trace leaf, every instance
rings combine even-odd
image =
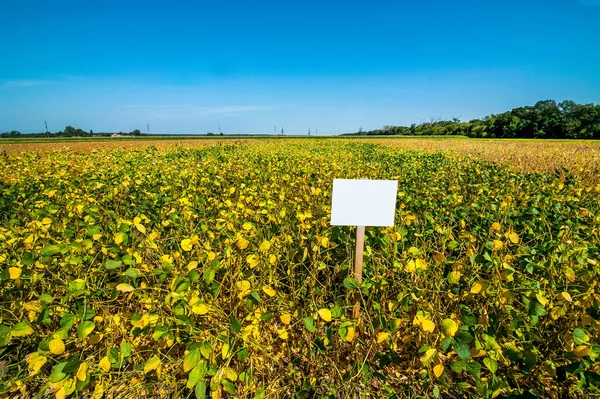
[[[267,252],[271,247],[271,245],[269,241],[267,240],[265,240],[260,244],[259,249],[262,252]]]
[[[380,344],[380,343],[388,341],[390,337],[390,334],[386,332],[381,332],[377,334],[376,342]]]
[[[86,363],[84,362],[83,361],[80,365],[76,374],[76,378],[80,381],[85,381],[87,378],[87,373],[88,367]]]
[[[152,371],[157,369],[161,364],[161,359],[157,356],[153,356],[145,362],[144,367],[144,373],[148,373]]]
[[[471,356],[470,349],[467,343],[461,342],[456,342],[455,340],[454,345],[454,349],[461,359],[469,359]]]
[[[193,247],[191,239],[183,239],[180,244],[182,249],[185,251],[191,251]]]
[[[444,370],[444,366],[439,359],[437,356],[434,362],[433,371],[435,377],[438,378],[443,374]]]
[[[429,333],[433,333],[435,329],[435,325],[434,322],[428,319],[425,319],[421,324],[421,328],[423,331],[424,332]]]
[[[316,331],[315,322],[315,321],[312,317],[308,316],[303,319],[303,322],[308,331],[312,333]]]
[[[242,327],[242,323],[236,318],[232,315],[230,317],[230,328],[233,334],[235,334],[239,333]]]
[[[483,361],[484,364],[492,374],[495,374],[498,368],[498,363],[495,359],[489,358],[485,358]]]
[[[320,318],[327,322],[331,321],[332,317],[331,316],[331,312],[330,310],[326,308],[323,308],[318,311]]]
[[[493,250],[499,250],[503,248],[504,247],[504,243],[502,241],[498,240],[493,240],[492,247]]]
[[[192,313],[200,315],[204,315],[208,313],[209,311],[209,307],[204,303],[197,303],[192,306]]]
[[[50,352],[55,355],[59,355],[65,352],[65,345],[61,338],[56,338],[51,340],[48,344]]]
[[[38,373],[42,366],[43,367],[47,362],[47,357],[37,352],[34,352],[29,355],[27,359],[28,361],[28,367],[30,372],[29,375],[32,376]]]
[[[199,363],[201,355],[199,349],[195,349],[191,351],[184,357],[183,365],[183,369],[185,373],[193,369]]]
[[[196,399],[205,399],[206,397],[206,387],[207,389],[205,382],[202,381],[198,383],[197,384],[195,388],[195,393]]]
[[[510,242],[514,244],[518,244],[519,242],[519,236],[518,234],[514,232],[509,232],[511,233],[507,233],[506,237],[510,240]]]
[[[116,290],[124,293],[131,292],[135,290],[131,285],[125,283],[121,283],[116,286]]]
[[[453,320],[449,318],[443,320],[441,324],[442,332],[445,337],[454,337],[454,336],[458,330],[458,324]]]
[[[95,328],[95,323],[92,321],[82,321],[77,328],[78,336],[80,340],[84,340]]]
[[[213,346],[208,342],[202,342],[199,347],[201,353],[204,358],[209,359],[211,354],[213,350]]]
[[[105,268],[108,270],[113,270],[118,268],[121,266],[122,262],[121,260],[107,260],[105,263]]]
[[[484,290],[485,286],[485,282],[479,281],[473,284],[470,290],[471,293],[474,294],[479,294]]]
[[[134,225],[136,229],[140,232],[144,234],[146,233],[146,229],[145,228],[142,224],[138,223],[137,223]]]
[[[436,349],[432,348],[428,349],[427,349],[423,355],[420,358],[421,363],[426,366],[431,362],[432,358],[436,353],[437,352]]]
[[[290,324],[291,320],[291,315],[287,313],[280,315],[279,317],[282,323],[287,325]]]
[[[63,370],[64,368],[67,364],[67,362],[61,362],[63,363],[59,363],[54,367],[52,372],[49,378],[50,383],[55,383],[60,381],[64,379],[67,375]]]
[[[262,287],[263,292],[265,292],[268,296],[273,297],[276,295],[276,291],[271,287],[267,285],[266,285]]]
[[[61,253],[62,249],[63,248],[59,245],[48,245],[44,247],[40,253],[40,256],[45,257],[47,257],[57,255]]]
[[[26,322],[18,322],[11,330],[11,334],[10,332],[11,337],[22,337],[27,336],[33,334],[34,331],[32,327]]]
[[[566,292],[561,292],[559,295],[559,300],[567,301],[568,302],[572,302],[572,298],[570,294],[569,293],[565,291]]]
[[[226,367],[223,371],[223,376],[227,379],[234,382],[237,381],[238,377],[237,373],[232,369],[228,367]]]
[[[114,241],[117,245],[122,244],[127,245],[129,239],[127,234],[122,232],[121,232],[114,234]]]
[[[121,355],[125,358],[129,357],[131,354],[133,349],[133,345],[129,343],[123,342],[121,342],[120,345],[120,349]]]
[[[249,241],[244,238],[240,238],[236,243],[237,249],[238,247],[241,251],[242,250],[246,249],[249,245]]]
[[[255,254],[251,254],[246,257],[246,261],[249,265],[251,269],[255,268],[260,262],[260,261],[259,257]]]
[[[589,336],[584,330],[580,328],[576,328],[573,333],[573,340],[576,346],[577,345],[582,345],[587,343],[591,340]]]
[[[111,364],[108,358],[108,356],[104,356],[100,361],[98,365],[100,369],[104,371],[105,372],[109,372],[111,367]]]
[[[343,280],[343,284],[345,288],[353,290],[359,290],[360,288],[358,283],[357,280],[352,277],[347,277]]]
[[[9,267],[8,270],[10,279],[14,280],[18,279],[21,275],[22,273],[22,269],[18,267]]]

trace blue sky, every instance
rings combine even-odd
[[[548,99],[600,103],[600,0],[486,1],[220,1],[57,1],[0,0],[0,131],[43,132],[45,119],[51,132],[61,130],[67,125],[94,131],[117,131],[146,130],[147,123],[153,133],[196,133],[217,132],[220,125],[224,133],[271,133],[284,127],[286,134],[314,132],[329,134],[374,129],[387,124],[415,124],[433,117],[471,119]]]

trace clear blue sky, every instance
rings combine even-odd
[[[0,131],[43,132],[45,119],[51,132],[61,130],[67,125],[94,131],[145,131],[147,122],[154,133],[196,133],[217,132],[219,125],[224,133],[272,133],[275,126],[290,134],[319,130],[320,135],[373,129],[384,125],[420,123],[433,117],[471,119],[548,99],[600,103],[600,0],[480,1],[224,1],[62,1],[0,0]]]

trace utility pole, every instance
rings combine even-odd
[[[150,134],[149,131],[149,124],[147,124],[147,130],[148,136]]]
[[[277,135],[277,128],[275,124],[274,129],[274,135]]]
[[[221,135],[221,126],[219,125],[218,127],[219,135]]]
[[[311,129],[309,127],[308,131],[308,135],[309,137],[311,133]]]
[[[318,135],[318,129],[319,128],[315,129],[315,136]]]
[[[45,121],[46,136],[47,138],[49,135],[47,124],[47,121]]]
[[[284,135],[284,129],[282,126],[281,131],[281,135]]]

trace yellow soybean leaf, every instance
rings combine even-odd
[[[414,260],[411,260],[406,264],[405,269],[407,272],[411,272],[411,273],[415,271],[416,269],[416,265]]]
[[[497,222],[495,222],[492,224],[491,231],[494,232],[499,231],[501,228],[501,224]]]
[[[46,217],[42,219],[42,224],[45,225],[50,225],[52,223],[52,219],[47,217]]]
[[[377,343],[382,343],[389,340],[390,336],[390,334],[386,332],[381,332],[377,334],[377,340],[376,338]]]
[[[348,326],[347,330],[346,341],[348,342],[352,342],[355,336],[355,334],[356,330],[354,326]]]
[[[259,250],[263,252],[267,252],[270,249],[271,245],[269,241],[266,240],[262,242],[259,247]]]
[[[590,356],[589,346],[581,345],[579,346],[573,350],[573,354],[578,357],[583,357]]]
[[[266,285],[262,287],[262,289],[268,296],[272,297],[276,295],[276,290],[275,290],[271,287]]]
[[[81,363],[76,374],[76,378],[80,381],[85,381],[87,378],[88,365],[84,362],[82,363]]]
[[[109,372],[110,370],[111,365],[109,360],[107,356],[104,356],[100,361],[98,365],[100,369],[104,371],[105,372]]]
[[[569,293],[567,292],[563,292],[558,295],[559,299],[564,301],[571,302],[572,302],[572,299]]]
[[[276,330],[278,331],[278,337],[285,340],[288,339],[289,336],[288,331],[284,328]]]
[[[237,373],[232,369],[228,367],[224,369],[223,373],[223,377],[231,381],[237,381],[238,377]]]
[[[249,264],[250,268],[255,268],[259,263],[259,257],[255,254],[251,254],[246,257],[246,262]]]
[[[33,352],[35,353],[30,354],[28,358],[28,365],[30,373],[30,375],[34,375],[38,373],[42,366],[47,362],[47,358],[43,355],[42,355],[37,352]]]
[[[9,277],[14,280],[19,278],[20,277],[22,273],[22,269],[17,267],[11,267],[8,269],[9,273]]]
[[[438,378],[443,374],[444,370],[444,365],[438,360],[440,359],[436,359],[435,363],[434,361],[433,372],[435,377]]]
[[[181,242],[181,248],[185,251],[191,251],[192,249],[192,244],[190,239],[183,239]]]
[[[244,230],[248,231],[252,229],[253,227],[253,225],[249,222],[245,222],[242,226]]]
[[[238,297],[242,298],[250,294],[251,290],[251,286],[249,281],[245,280],[237,282],[236,281],[236,285],[237,289],[241,292],[238,295]]]
[[[479,282],[475,282],[472,286],[470,290],[471,293],[476,294],[481,294],[485,287],[485,283],[480,281]]]
[[[504,243],[502,241],[498,240],[493,240],[493,244],[492,246],[493,250],[499,250],[503,248],[504,247]]]
[[[426,270],[427,268],[427,264],[425,260],[421,259],[417,259],[416,262],[416,268],[422,270]]]
[[[457,323],[453,320],[449,318],[442,320],[441,326],[442,328],[442,333],[447,337],[454,337],[454,336],[458,330],[459,327]]]
[[[149,373],[150,371],[157,370],[157,369],[161,364],[161,360],[157,357],[159,356],[153,356],[153,357],[147,360],[144,366],[144,373]]]
[[[286,325],[290,324],[291,320],[291,315],[287,313],[279,316],[280,319],[282,323],[286,324]]]
[[[330,310],[325,308],[323,308],[318,311],[320,318],[327,322],[331,321],[331,317],[332,318]]]
[[[95,234],[92,236],[93,240],[97,241],[98,240],[102,237],[102,234],[96,233],[98,234]]]
[[[65,352],[65,345],[61,338],[56,338],[54,339],[53,339],[48,343],[50,352],[55,355],[59,355]]]
[[[114,235],[114,240],[116,244],[121,244],[124,240],[124,235],[122,233],[118,233]]]
[[[421,324],[421,328],[424,332],[429,333],[433,333],[435,329],[435,325],[434,322],[428,319],[425,319]]]
[[[190,271],[196,269],[198,266],[198,262],[196,261],[192,261],[188,263],[187,267],[188,271]]]
[[[506,237],[510,240],[510,242],[514,244],[518,244],[519,242],[519,236],[518,234],[514,232],[509,232],[511,233],[507,233]]]
[[[134,287],[133,287],[130,285],[125,283],[121,283],[116,286],[116,290],[125,293],[134,291]]]
[[[203,315],[207,314],[209,310],[209,308],[206,304],[202,303],[198,304],[196,304],[192,306],[192,311],[194,314]]]
[[[324,237],[321,239],[321,243],[320,243],[323,248],[327,248],[329,245],[329,239],[326,237]]]
[[[544,295],[542,291],[540,291],[536,294],[536,298],[540,303],[543,307],[544,306],[548,303],[548,299],[545,298]]]
[[[146,229],[145,228],[142,224],[138,223],[137,223],[134,225],[138,231],[144,234],[146,233]]]
[[[237,241],[236,246],[241,250],[243,250],[247,248],[249,244],[249,241],[244,238],[241,238]]]
[[[224,343],[221,350],[221,355],[223,359],[226,359],[229,353],[229,348],[230,348],[229,344],[225,343]]]
[[[430,362],[432,358],[436,353],[437,352],[436,349],[432,348],[430,348],[420,357],[420,361],[425,365],[428,365]]]

